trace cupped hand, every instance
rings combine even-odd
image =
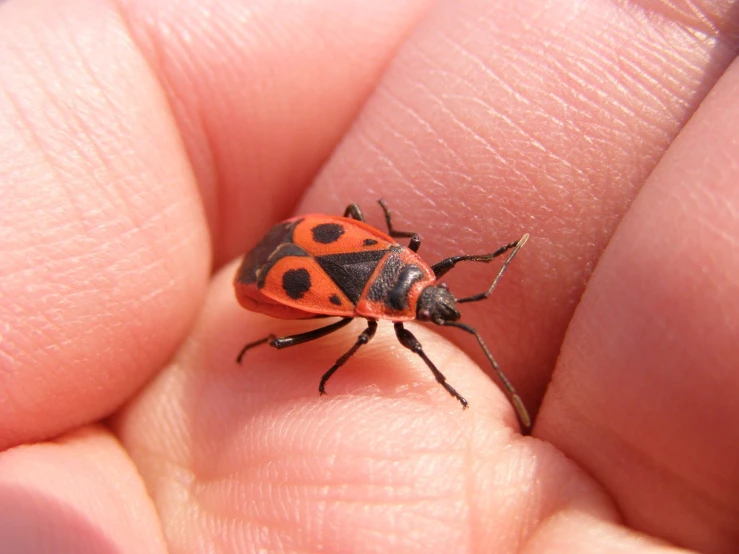
[[[0,187],[0,543],[7,552],[655,552],[683,548],[723,554],[739,549],[739,344],[739,137],[739,67],[736,62],[739,13],[731,1],[637,3],[381,2],[162,1],[9,0],[0,6]],[[471,404],[465,411],[435,381],[423,362],[397,343],[388,322],[381,322],[377,337],[332,378],[323,398],[316,391],[321,374],[352,345],[363,326],[360,320],[325,339],[282,351],[255,348],[239,366],[234,357],[247,341],[308,330],[317,324],[276,320],[240,309],[231,288],[237,260],[274,222],[298,212],[340,213],[349,202],[361,203],[370,223],[383,227],[377,198],[386,198],[399,227],[421,233],[423,259],[489,252],[530,232],[531,236],[490,300],[463,306],[463,320],[478,329],[537,418],[530,437],[521,434],[512,409],[470,336],[412,325],[426,352]],[[484,291],[497,268],[472,264],[451,271],[447,282],[459,295]]]

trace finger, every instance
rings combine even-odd
[[[165,363],[191,323],[207,281],[210,259],[206,226],[195,185],[164,97],[154,76],[126,33],[122,20],[111,13],[109,6],[98,2],[35,2],[6,2],[0,11],[0,48],[3,68],[0,95],[0,143],[3,191],[0,291],[0,380],[0,448],[53,435],[111,411]]]
[[[432,263],[449,255],[489,252],[530,232],[531,238],[488,303],[464,306],[464,320],[479,328],[507,373],[532,405],[543,393],[568,323],[590,273],[625,210],[657,161],[737,51],[736,17],[729,2],[690,3],[696,14],[675,14],[683,8],[656,12],[630,3],[515,2],[441,2],[428,13],[401,48],[359,118],[307,196],[302,211],[339,212],[348,201],[364,203],[369,219],[382,227],[381,213],[371,204],[386,197],[399,228],[420,232],[423,242],[420,253]],[[488,266],[465,265],[448,274],[452,292],[463,296],[487,288],[496,270]],[[449,332],[449,338],[459,342],[483,365],[485,359]],[[639,9],[652,17],[634,17]]]
[[[636,527],[703,552],[730,552],[736,550],[738,505],[735,492],[739,486],[739,406],[736,401],[739,323],[739,289],[736,278],[739,268],[739,206],[736,128],[739,124],[739,64],[733,64],[669,150],[631,208],[602,259],[572,323],[536,432],[560,447],[606,485],[617,500],[626,520]]]
[[[271,2],[220,2],[204,17],[201,3],[130,2],[119,13],[112,4],[80,1],[59,2],[7,2],[0,13],[0,40],[4,66],[0,110],[6,125],[0,128],[0,170],[4,177],[0,229],[4,229],[0,283],[0,375],[4,395],[0,399],[0,447],[49,436],[112,411],[169,358],[193,320],[211,267],[211,241],[218,260],[232,255],[276,212],[286,211],[300,191],[300,187],[330,151],[397,42],[425,4],[421,1],[392,4],[305,2],[294,10],[277,10]]]
[[[523,554],[535,554],[542,552],[557,554],[590,554],[594,552],[606,552],[614,554],[688,554],[689,551],[672,546],[627,528],[597,519],[582,510],[573,510],[563,514],[559,514],[543,523],[527,543],[526,548],[519,551]]]
[[[126,0],[123,4],[135,38],[163,84],[198,179],[210,225],[217,264],[237,256],[273,223],[289,214],[307,186],[345,132],[401,40],[425,10],[430,1],[384,2],[314,0],[286,5],[268,0],[216,2],[203,7],[201,0]]]
[[[270,333],[289,334],[316,323],[281,322],[245,312],[233,303],[232,266],[215,278],[206,305],[190,339],[171,365],[116,420],[114,428],[140,469],[155,502],[171,552],[189,552],[203,543],[220,552],[298,551],[359,552],[512,552],[521,550],[545,520],[552,523],[536,541],[540,546],[564,541],[574,529],[564,524],[577,516],[594,530],[606,528],[615,536],[632,534],[617,529],[618,514],[597,484],[547,444],[518,435],[514,413],[504,396],[463,353],[419,325],[412,330],[447,378],[471,403],[466,411],[436,382],[422,360],[398,344],[387,322],[380,322],[377,336],[345,364],[328,382],[326,396],[318,396],[319,377],[350,347],[364,326],[358,322],[318,341],[278,351],[266,346],[249,351],[240,366],[234,360],[242,345]]]
[[[129,458],[107,432],[99,428],[88,428],[51,443],[44,443],[12,449],[0,454],[0,538],[5,552],[149,552],[153,554],[166,551],[156,513],[143,485]]]

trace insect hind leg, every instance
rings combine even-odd
[[[349,324],[355,318],[342,318],[342,319],[329,325],[312,330],[307,332],[289,336],[281,337],[277,337],[272,334],[262,339],[249,343],[243,347],[236,359],[237,363],[241,363],[242,360],[247,351],[257,346],[267,343],[276,348],[280,349],[312,341],[321,338],[338,330]]]
[[[403,323],[395,323],[394,326],[397,338],[402,345],[410,350],[420,356],[432,372],[438,383],[444,387],[450,395],[457,399],[462,405],[465,410],[468,406],[468,402],[447,382],[446,378],[427,356],[424,351],[420,343],[411,332],[404,328]]]

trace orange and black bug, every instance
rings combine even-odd
[[[244,308],[282,319],[300,319],[322,317],[342,317],[338,322],[304,333],[285,337],[270,336],[244,346],[236,359],[239,363],[250,348],[266,343],[279,349],[318,339],[344,327],[357,317],[366,318],[367,325],[354,344],[321,378],[318,391],[324,395],[326,382],[361,346],[367,344],[375,334],[378,318],[393,321],[397,338],[402,345],[420,356],[443,387],[466,408],[468,403],[446,380],[444,376],[427,356],[415,336],[403,326],[403,322],[417,320],[460,329],[474,335],[490,363],[507,390],[522,423],[527,429],[530,425],[530,417],[520,397],[503,373],[479,334],[474,328],[458,321],[461,316],[455,304],[484,300],[491,294],[509,263],[529,238],[529,234],[488,254],[452,256],[430,266],[417,255],[421,242],[417,233],[394,230],[385,202],[380,200],[388,228],[388,235],[364,223],[364,215],[357,204],[348,205],[343,217],[324,215],[308,215],[290,219],[273,227],[246,256],[237,272],[234,283],[237,299]],[[467,261],[487,263],[508,251],[511,251],[487,291],[468,297],[456,299],[446,285],[437,281],[460,262]],[[408,248],[399,244],[393,238],[410,238]]]

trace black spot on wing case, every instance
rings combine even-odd
[[[344,227],[337,223],[324,223],[314,226],[311,230],[314,241],[321,244],[330,244],[336,242],[345,232]]]
[[[310,289],[312,284],[309,272],[304,268],[299,268],[297,269],[291,269],[285,272],[282,278],[282,288],[288,296],[294,300],[298,300],[304,296]]]
[[[264,265],[257,269],[257,287],[261,289],[265,286],[266,279],[271,269],[282,259],[286,257],[311,257],[304,249],[297,245],[292,243],[285,243],[280,245],[279,245]]]

